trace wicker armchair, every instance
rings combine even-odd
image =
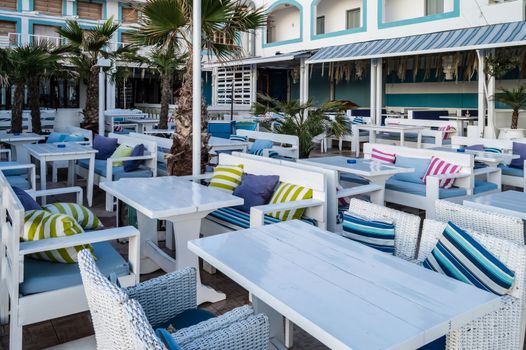
[[[395,226],[395,255],[406,260],[411,260],[415,258],[416,253],[416,249],[420,228],[421,219],[417,216],[393,209],[388,208],[352,197],[349,207],[349,213],[354,214],[366,219],[373,220],[387,220],[392,221]]]
[[[514,350],[523,349],[523,338],[525,332],[523,310],[526,299],[525,283],[526,255],[526,246],[522,245],[491,235],[478,233],[471,231],[470,233],[499,259],[515,272],[515,283],[509,295],[505,297],[505,306],[499,310],[486,315],[447,335],[446,349],[485,349]],[[425,219],[422,233],[417,261],[419,263],[423,262],[430,253],[446,227],[445,223]]]
[[[79,265],[93,322],[98,349],[113,350],[148,349],[163,350],[167,347],[155,334],[154,329],[187,310],[196,309],[196,271],[191,268],[168,274],[125,289],[120,288],[111,282],[100,273],[90,253],[86,250],[79,253]],[[247,305],[233,310],[220,316],[177,330],[171,334],[163,332],[170,340],[175,341],[182,350],[268,350],[270,333],[268,317],[261,314],[255,315],[252,307]]]
[[[482,233],[506,239],[522,245],[525,244],[524,233],[524,222],[519,218],[509,216],[498,213],[480,210],[460,205],[444,200],[437,200],[435,205],[436,215],[435,220],[446,222],[450,221],[467,230],[471,230]]]

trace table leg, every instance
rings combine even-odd
[[[75,176],[75,171],[74,167],[75,165],[75,161],[73,160],[69,160],[68,163],[68,186],[72,187],[74,186]]]
[[[420,131],[418,131],[417,136],[417,148],[422,148],[422,132]]]
[[[140,233],[140,248],[141,260],[140,265],[141,269],[140,274],[146,274],[151,273],[161,268],[166,272],[172,272],[176,270],[175,260],[158,248],[157,219],[151,219],[139,211],[137,211],[137,222]]]
[[[47,176],[46,162],[44,158],[41,158],[40,161],[40,190],[46,190],[46,174]],[[47,201],[47,200],[46,196],[42,196],[44,197],[41,197],[41,201],[42,205],[46,205]]]
[[[383,206],[385,205],[385,185],[386,181],[393,175],[388,175],[390,176],[375,176],[368,178],[368,179],[371,184],[375,184],[381,187],[382,189],[371,193],[370,195],[370,199],[372,203],[377,204]]]
[[[355,153],[356,153],[356,157],[359,157],[360,150],[359,137],[359,133],[360,129],[356,126],[354,126],[353,129],[353,136],[354,140],[351,146],[354,147]]]
[[[22,164],[28,164],[30,160],[29,157],[27,150],[22,143],[14,143],[15,156],[15,160],[19,163]]]
[[[88,206],[91,207],[92,206],[93,194],[94,174],[95,162],[95,158],[93,154],[89,159],[88,174],[87,184],[86,186],[87,198]]]
[[[277,349],[289,348],[293,346],[293,324],[282,315],[267,304],[251,294],[252,304],[256,313],[262,313],[268,316],[270,327],[270,337],[272,345]]]
[[[400,135],[400,146],[403,147],[405,143],[405,134],[403,130],[401,130]],[[420,148],[419,146],[418,148]]]

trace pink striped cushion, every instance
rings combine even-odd
[[[341,207],[348,207],[350,204],[350,198],[346,197],[340,197],[342,198],[338,198],[338,206]],[[336,191],[337,193],[345,188],[337,183],[336,187]]]
[[[392,154],[381,151],[375,148],[373,148],[371,154],[371,159],[385,163],[395,163],[396,158],[395,154]]]
[[[447,126],[437,128],[439,129],[437,130],[442,131],[442,138],[443,140],[447,140],[449,137],[449,132],[455,130],[455,128],[450,126],[451,125],[447,125]]]
[[[427,176],[435,175],[450,174],[454,174],[459,172],[461,168],[460,166],[449,163],[437,157],[433,157],[431,162],[427,169],[426,173],[422,179],[425,184]],[[442,188],[450,188],[453,186],[455,179],[444,179],[439,181],[439,186]]]

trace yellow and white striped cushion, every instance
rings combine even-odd
[[[294,185],[289,183],[281,182],[278,187],[275,191],[271,199],[269,204],[274,204],[290,202],[311,199],[313,195],[313,190],[302,186]],[[300,209],[288,210],[273,212],[268,214],[268,215],[284,221],[296,219],[300,219],[302,216],[305,209],[301,207]]]
[[[56,214],[64,214],[73,217],[80,226],[85,230],[93,230],[98,229],[104,227],[98,217],[89,209],[82,205],[74,203],[53,203],[45,206],[41,209]]]
[[[241,183],[243,172],[243,165],[218,165],[214,170],[212,178],[209,186],[224,190],[229,192],[233,192],[236,187]]]
[[[82,227],[78,224],[74,218],[63,214],[54,214],[44,210],[34,210],[25,212],[25,220],[23,234],[21,238],[22,241],[31,241],[70,236],[83,233]],[[30,256],[36,259],[62,263],[77,263],[77,253],[83,249],[92,249],[91,245],[82,245],[73,247],[66,248],[37,253]]]

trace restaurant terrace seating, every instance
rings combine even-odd
[[[267,132],[255,131],[243,129],[238,129],[235,136],[240,137],[249,142],[249,147],[248,152],[250,153],[268,157],[270,156],[274,158],[278,157],[282,158],[297,159],[299,158],[299,140],[298,136]],[[258,146],[258,143],[264,141],[265,144],[258,148],[253,148]]]

